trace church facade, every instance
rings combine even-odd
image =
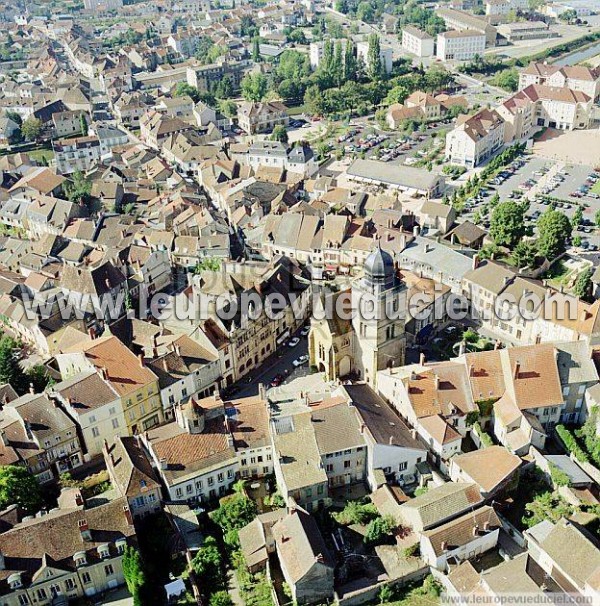
[[[311,366],[324,373],[327,380],[349,377],[364,381],[375,387],[378,370],[404,364],[406,343],[405,328],[407,301],[407,288],[399,277],[392,256],[378,247],[366,258],[363,276],[355,280],[349,290],[324,295],[314,310],[309,337],[309,353]]]

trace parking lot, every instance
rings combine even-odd
[[[343,126],[338,125],[333,134],[325,140],[333,156],[339,155],[342,151],[344,156],[351,159],[361,157],[393,163],[402,164],[423,164],[430,160],[443,159],[445,138],[444,133],[451,128],[451,123],[447,121],[433,122],[424,129],[409,134],[381,129],[376,123],[362,119]]]
[[[600,188],[600,177],[590,166],[570,165],[534,156],[526,156],[503,171],[484,188],[484,193],[467,201],[465,216],[472,220],[481,217],[481,224],[486,230],[490,226],[489,201],[494,194],[498,193],[501,201],[509,199],[529,201],[529,208],[526,215],[526,223],[535,235],[537,222],[542,214],[552,204],[571,219],[579,206],[583,210],[583,219],[572,235],[581,237],[583,250],[595,250],[600,247],[600,237],[595,225],[595,214],[600,208],[600,195],[592,190]]]

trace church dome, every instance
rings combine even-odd
[[[390,285],[394,283],[395,275],[395,270],[393,257],[387,252],[382,249],[380,245],[369,254],[365,262],[364,267],[365,278],[370,282],[374,284],[379,284]]]

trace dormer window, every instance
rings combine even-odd
[[[110,555],[109,545],[107,544],[103,544],[97,547],[97,549],[99,557],[103,559],[109,557]]]
[[[85,552],[81,551],[80,552],[76,552],[73,557],[76,568],[77,567],[85,566],[87,563],[87,557]]]
[[[122,554],[126,551],[125,550],[127,543],[128,542],[124,539],[118,539],[115,544],[117,549],[118,554]]]
[[[15,574],[11,574],[8,578],[8,583],[11,589],[18,589],[23,587],[20,573],[13,573]]]

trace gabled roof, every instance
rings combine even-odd
[[[149,461],[135,437],[117,437],[114,443],[106,446],[105,462],[115,483],[119,496],[134,497],[151,490],[160,488],[160,484]]]

